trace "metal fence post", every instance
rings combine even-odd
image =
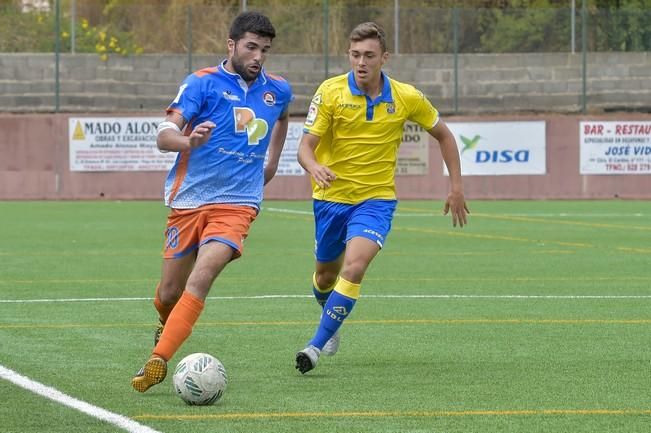
[[[59,112],[60,106],[60,79],[59,75],[60,59],[60,50],[61,46],[60,35],[60,0],[56,0],[55,5],[56,10],[55,15],[55,80],[55,112]]]
[[[586,114],[587,110],[587,11],[586,0],[582,0],[582,68],[582,113]]]
[[[399,37],[400,29],[400,6],[399,4],[400,0],[394,0],[394,53],[399,55],[400,35]]]
[[[459,49],[458,38],[459,14],[459,9],[455,7],[453,10],[453,39],[454,61],[454,113],[458,115],[458,53]]]
[[[329,20],[329,7],[328,0],[323,0],[323,11],[324,19],[323,17],[324,33],[324,58],[325,80],[329,77]]]
[[[70,27],[71,54],[75,54],[76,46],[76,0],[71,0],[71,10]]]
[[[187,6],[187,27],[188,49],[188,75],[192,74],[193,70],[193,66],[192,65],[193,61],[192,54],[193,49],[192,46],[193,41],[192,24],[192,6]]]

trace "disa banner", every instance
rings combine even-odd
[[[546,171],[546,125],[544,121],[535,121],[505,122],[496,121],[492,122],[474,122],[464,123],[450,122],[446,124],[454,135],[459,149],[462,175],[544,175]],[[444,173],[448,175],[447,168],[444,164]]]

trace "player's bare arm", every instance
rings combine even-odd
[[[461,174],[460,159],[456,142],[454,136],[442,120],[439,121],[436,126],[428,131],[439,143],[442,157],[448,169],[451,186],[443,211],[444,215],[451,213],[453,226],[456,228],[457,224],[461,227],[467,224],[467,216],[470,212],[465,201]]]
[[[165,119],[158,127],[157,144],[159,150],[178,152],[189,150],[202,145],[206,143],[210,137],[212,131],[216,125],[210,121],[205,121],[195,127],[189,136],[185,136],[181,132],[186,123],[182,115],[176,112],[170,112]]]
[[[335,173],[326,166],[322,165],[316,160],[315,151],[316,147],[320,141],[320,137],[308,133],[304,133],[299,144],[298,155],[298,162],[312,177],[321,188],[326,188],[330,187],[332,181],[336,179]]]
[[[285,111],[276,122],[272,130],[268,151],[268,158],[267,163],[264,169],[264,184],[266,185],[274,176],[277,170],[279,161],[284,145],[288,128],[289,120],[289,115],[288,111]]]

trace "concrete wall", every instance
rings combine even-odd
[[[521,54],[463,54],[458,57],[459,112],[464,114],[530,112],[579,112],[581,108],[582,80],[582,60],[580,54],[556,53],[525,53]],[[161,112],[176,94],[178,85],[188,72],[187,55],[147,55],[128,57],[114,56],[103,63],[96,54],[62,54],[60,65],[60,108],[62,112]],[[587,67],[587,103],[590,112],[614,111],[651,111],[651,53],[589,53]],[[55,107],[55,58],[53,54],[13,54],[1,53],[0,58],[0,112],[53,112]],[[394,78],[412,83],[422,90],[442,113],[454,112],[454,56],[450,54],[424,54],[420,55],[397,55],[390,58],[385,70]],[[294,115],[305,115],[311,97],[320,81],[325,77],[323,57],[310,55],[271,55],[266,66],[269,71],[282,75],[292,83],[297,98],[291,109]],[[329,75],[348,71],[347,58],[339,56],[329,58]],[[193,69],[216,64],[222,56],[194,56]]]
[[[68,152],[68,114],[31,114],[27,115],[0,115],[0,199],[161,199],[165,172],[70,172]],[[547,142],[547,174],[532,176],[469,176],[465,178],[466,195],[470,199],[601,199],[617,197],[624,198],[651,199],[651,175],[595,175],[587,176],[579,174],[579,120],[651,120],[651,114],[618,114],[585,116],[565,115],[549,115],[446,117],[448,121],[533,120],[546,120]],[[448,192],[448,182],[442,171],[442,162],[437,144],[433,140],[430,144],[430,160],[431,174],[427,176],[397,176],[398,196],[403,199],[443,199]],[[309,179],[305,177],[277,176],[266,189],[266,198],[285,199],[308,199],[310,195]]]

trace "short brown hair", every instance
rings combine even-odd
[[[377,39],[379,42],[383,53],[387,51],[386,44],[386,34],[383,28],[379,25],[373,22],[365,22],[358,25],[354,28],[350,34],[349,39],[352,42],[359,42],[368,39]]]

